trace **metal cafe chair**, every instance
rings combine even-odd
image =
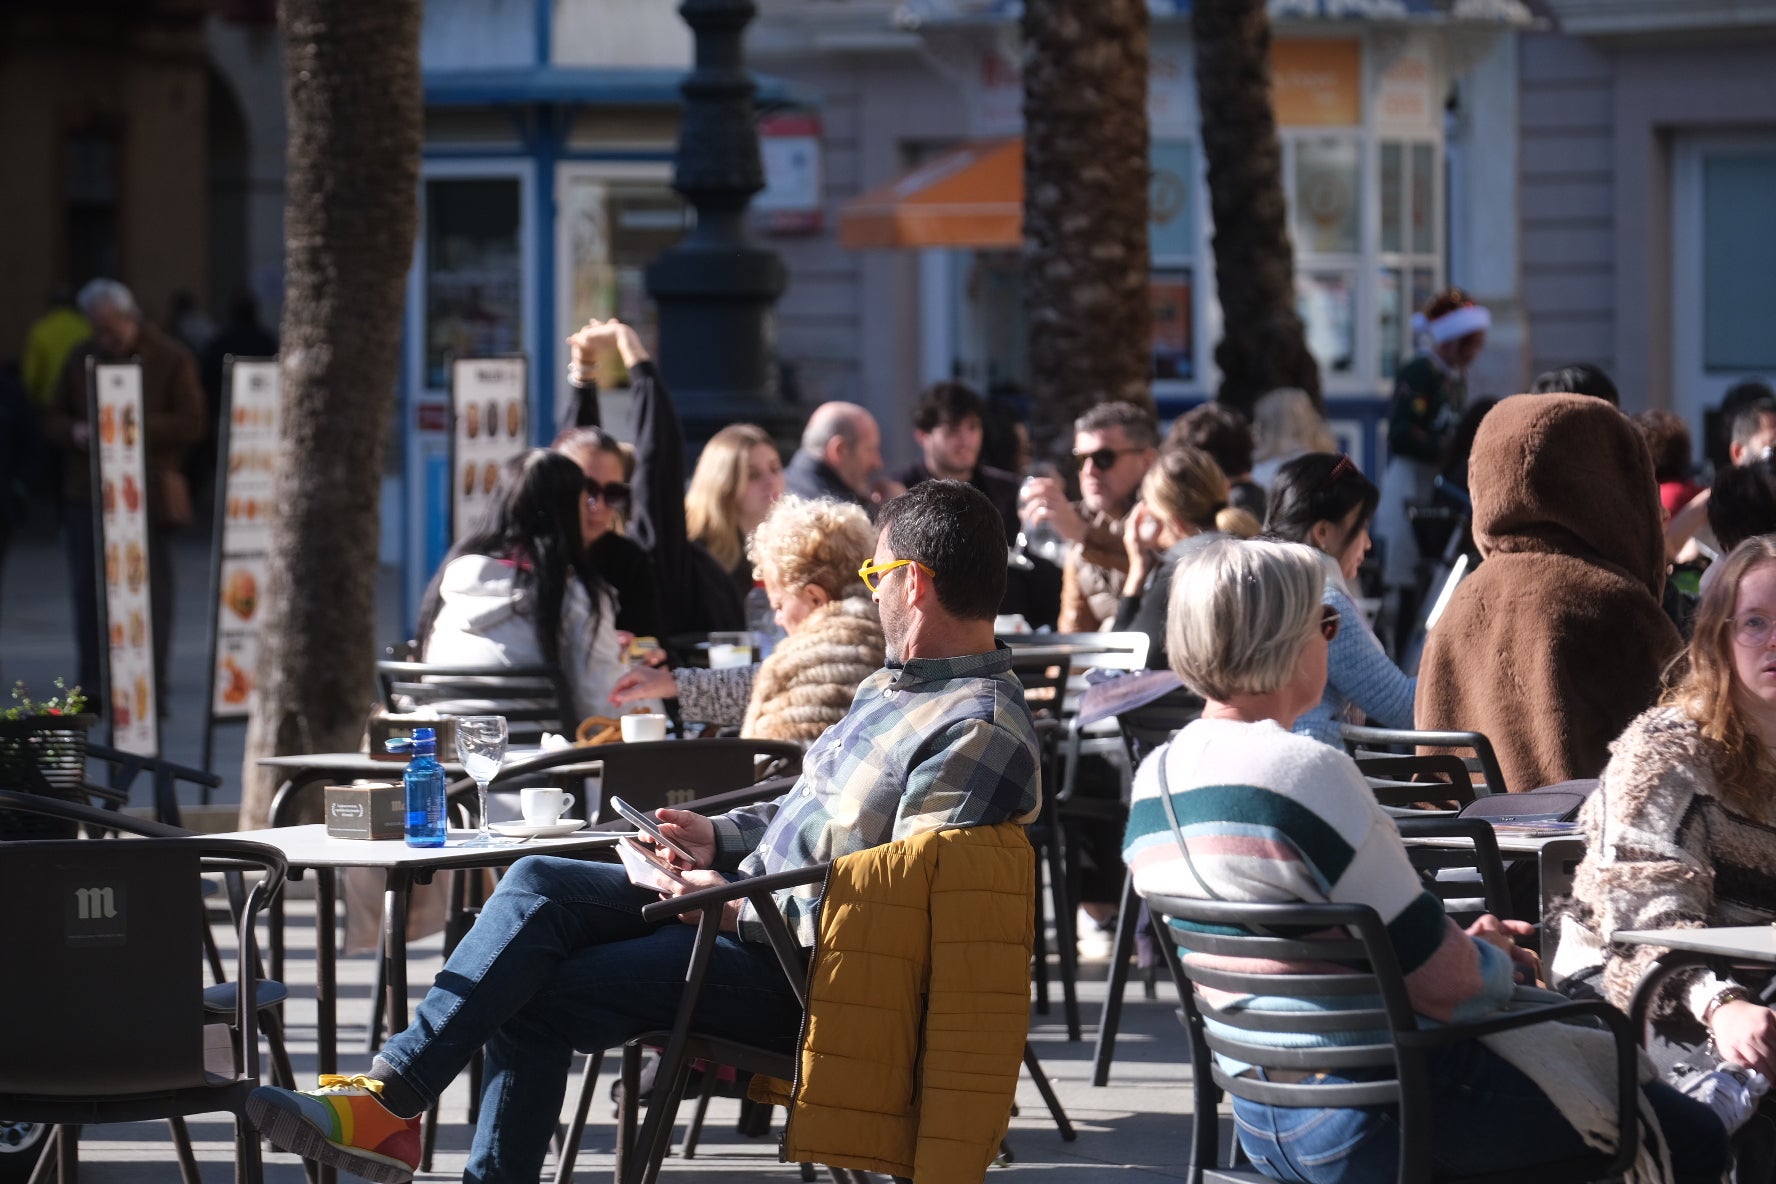
[[[261,844],[196,836],[145,838],[127,842],[61,840],[0,843],[0,902],[4,902],[9,957],[32,967],[34,974],[0,976],[0,1008],[15,1019],[0,1066],[0,1111],[9,1121],[54,1124],[60,1179],[76,1177],[78,1131],[84,1125],[166,1118],[173,1127],[183,1179],[192,1184],[199,1179],[183,1121],[187,1115],[225,1111],[236,1116],[236,1178],[255,1183],[261,1178],[259,1141],[243,1114],[247,1096],[259,1083],[257,1046],[260,987],[255,922],[268,897],[280,889],[287,869],[281,852]],[[233,1025],[240,1041],[222,1068],[207,1059],[203,932],[208,924],[202,891],[203,871],[263,872],[244,897],[239,918]]]
[[[1567,1184],[1616,1178],[1633,1162],[1638,1148],[1638,1054],[1628,1018],[1601,1000],[1514,1011],[1472,1022],[1422,1029],[1409,1003],[1403,976],[1383,923],[1372,908],[1356,904],[1228,902],[1153,895],[1146,898],[1182,1000],[1180,1016],[1187,1033],[1195,1097],[1188,1179],[1192,1184],[1260,1184],[1270,1179],[1252,1169],[1223,1164],[1221,1103],[1225,1095],[1274,1106],[1310,1108],[1388,1106],[1399,1108],[1399,1184],[1421,1184],[1432,1179],[1428,1052],[1434,1048],[1496,1032],[1554,1022],[1592,1021],[1608,1029],[1614,1040],[1618,1141],[1614,1154],[1595,1153],[1501,1174],[1460,1177],[1464,1184]],[[1217,1007],[1199,992],[1201,988],[1242,997],[1277,994],[1281,978],[1291,996],[1310,997],[1322,1005],[1311,1011],[1280,1011],[1239,1006]],[[1359,1071],[1367,1079],[1345,1083],[1310,1083],[1273,1079],[1326,1068]],[[1237,969],[1243,960],[1303,964],[1314,969],[1285,975]],[[1228,1073],[1216,1055],[1266,1071],[1261,1075]],[[1330,931],[1344,936],[1307,938],[1300,935]],[[1324,973],[1327,963],[1339,964],[1344,973]]]
[[[1473,788],[1475,796],[1506,793],[1508,789],[1492,743],[1483,733],[1468,731],[1432,731],[1375,727],[1366,725],[1343,724],[1341,730],[1346,751],[1360,763],[1368,757],[1414,755],[1422,748],[1464,750],[1472,754],[1461,758],[1472,776],[1478,776],[1480,783]]]

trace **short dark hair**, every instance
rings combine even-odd
[[[1691,438],[1687,424],[1682,418],[1669,410],[1653,409],[1632,417],[1646,440],[1653,459],[1655,480],[1662,484],[1687,480],[1692,471]]]
[[[1249,422],[1237,410],[1217,401],[1210,401],[1190,410],[1173,423],[1167,437],[1167,443],[1182,443],[1191,445],[1207,453],[1229,479],[1250,473],[1253,465],[1254,441]]]
[[[1157,448],[1159,440],[1157,420],[1151,411],[1137,404],[1123,401],[1098,404],[1074,422],[1074,433],[1099,432],[1114,428],[1123,428],[1131,447],[1146,448]]]
[[[1735,383],[1725,391],[1722,397],[1719,410],[1721,430],[1727,433],[1730,440],[1734,422],[1743,408],[1750,405],[1766,402],[1776,403],[1776,389],[1763,379],[1749,378]]]
[[[1355,507],[1362,507],[1356,523],[1359,527],[1371,519],[1379,502],[1378,488],[1345,456],[1329,453],[1308,453],[1283,465],[1270,485],[1267,516],[1264,527],[1266,536],[1291,542],[1308,543],[1312,526],[1319,521],[1341,522]]]
[[[1714,481],[1707,510],[1708,521],[1724,555],[1747,538],[1776,531],[1776,467],[1766,458],[1747,465],[1723,468]]]
[[[1601,368],[1588,363],[1576,363],[1545,372],[1536,377],[1530,392],[1539,394],[1558,393],[1573,393],[1601,399],[1615,406],[1620,406],[1620,396],[1615,384]]]
[[[1776,416],[1776,397],[1760,397],[1739,403],[1729,422],[1729,443],[1744,446],[1748,446],[1759,433],[1765,416]]]
[[[972,417],[984,426],[986,419],[986,400],[970,386],[956,381],[940,381],[925,388],[920,394],[914,408],[913,421],[915,429],[921,432],[929,432],[940,426],[959,424]]]
[[[1004,598],[1007,576],[1007,544],[1002,517],[987,496],[965,482],[932,479],[883,504],[876,523],[894,557],[915,560],[932,571],[938,601],[950,614],[965,620],[992,620]]]

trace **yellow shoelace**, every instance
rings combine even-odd
[[[385,1082],[362,1075],[349,1076],[334,1074],[321,1074],[318,1079],[318,1092],[340,1091],[355,1088],[367,1091],[381,1097]]]

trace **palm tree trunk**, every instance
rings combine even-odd
[[[282,443],[256,703],[249,724],[243,780],[242,825],[263,825],[275,782],[255,765],[260,756],[356,749],[372,702],[380,496],[387,431],[397,387],[405,285],[414,247],[422,134],[419,0],[281,0],[289,136],[286,187],[286,296],[281,332]]]
[[[1146,0],[1026,0],[1022,15],[1025,141],[1025,293],[1036,450],[1040,454],[1071,444],[1071,420],[1096,403],[1122,399],[1152,407],[1148,216],[1148,14]]]
[[[1225,328],[1215,356],[1221,375],[1219,398],[1248,414],[1257,397],[1277,387],[1301,387],[1319,402],[1321,387],[1317,363],[1307,348],[1303,327],[1295,307],[1293,260],[1269,72],[1270,22],[1265,0],[1195,0],[1192,18],[1203,141],[1212,209],[1217,288]]]

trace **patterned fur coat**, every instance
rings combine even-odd
[[[868,596],[853,596],[813,609],[793,636],[781,641],[758,669],[741,731],[744,736],[810,743],[846,714],[862,681],[884,665],[884,641],[876,606]]]
[[[1776,919],[1776,801],[1765,802],[1758,818],[1736,813],[1717,796],[1716,748],[1680,710],[1656,707],[1639,716],[1612,746],[1609,764],[1580,814],[1588,851],[1575,876],[1572,898],[1560,907],[1560,943],[1552,966],[1555,980],[1590,979],[1609,1001],[1626,1011],[1639,978],[1663,949],[1649,945],[1608,945],[1606,936],[1617,930],[1767,924]],[[1686,1011],[1698,1016],[1724,983],[1700,969],[1663,991],[1658,1011]]]

